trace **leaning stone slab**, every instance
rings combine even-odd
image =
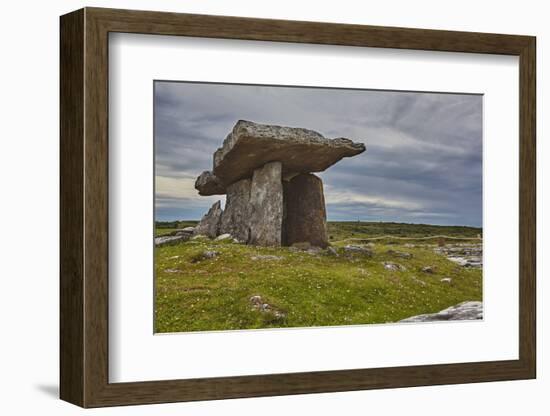
[[[365,144],[357,143],[345,138],[328,139],[319,133],[312,130],[254,123],[249,121],[240,120],[236,124],[219,149],[214,153],[213,174],[226,186],[240,179],[251,177],[255,170],[272,161],[278,161],[282,163],[282,173],[286,176],[293,173],[321,172],[345,157],[355,156],[365,151]]]
[[[221,203],[222,202],[218,201],[214,203],[207,213],[203,217],[200,222],[195,228],[194,233],[196,235],[202,235],[206,236],[210,238],[214,238],[218,235],[221,218],[222,214]]]
[[[280,246],[282,237],[283,197],[283,190],[281,174],[282,166],[281,162],[271,162],[254,171],[251,184],[250,201],[250,215],[249,222],[250,230],[249,243],[254,245],[269,246]]]
[[[199,195],[205,196],[214,195],[222,195],[226,193],[226,189],[219,179],[210,171],[203,171],[197,178],[195,182],[195,189],[199,190]]]
[[[401,322],[420,322],[443,321],[466,320],[478,320],[483,318],[483,307],[482,302],[476,301],[467,301],[448,308],[436,313],[419,315],[407,318],[400,321]]]
[[[252,179],[243,179],[227,187],[227,192],[225,209],[222,215],[219,233],[224,234],[230,234],[239,241],[248,242],[250,234],[250,219],[251,209],[249,205]]]
[[[328,240],[326,226],[326,214],[322,180],[318,177],[312,174],[300,174],[288,181],[283,182],[285,206],[283,232],[283,245],[290,246],[296,243],[301,243],[308,242],[311,246],[324,248],[328,246]]]

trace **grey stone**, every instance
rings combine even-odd
[[[219,233],[229,233],[239,241],[248,242],[250,234],[250,216],[251,212],[250,203],[250,196],[252,179],[243,179],[227,187],[227,194],[225,208],[222,216]]]
[[[257,295],[253,295],[249,300],[251,304],[253,309],[262,312],[271,314],[273,317],[278,319],[286,317],[285,313],[272,305],[264,302],[261,296]]]
[[[220,253],[216,251],[210,250],[206,250],[194,255],[191,259],[191,263],[196,263],[204,260],[211,259],[217,257]]]
[[[440,281],[443,283],[451,284],[452,282],[452,278],[448,277],[444,277],[446,278],[442,278]]]
[[[251,304],[255,306],[256,305],[260,305],[263,303],[262,300],[261,296],[257,295],[252,295],[249,300]]]
[[[215,238],[216,241],[221,241],[228,240],[234,238],[228,233],[224,233]]]
[[[419,322],[442,321],[467,320],[478,320],[483,318],[483,306],[482,302],[476,301],[466,301],[454,306],[452,306],[439,312],[431,314],[426,314],[414,316],[402,320],[399,322]]]
[[[189,234],[182,234],[180,235],[174,235],[155,237],[154,242],[157,247],[176,244],[187,241],[191,238]]]
[[[197,178],[195,182],[195,187],[199,192],[199,194],[204,196],[220,194],[225,194],[226,192],[225,186],[220,181],[212,172],[208,171],[203,171]]]
[[[482,244],[478,243],[460,243],[436,248],[434,251],[447,257],[447,259],[463,267],[482,268],[483,263],[482,254],[483,256]]]
[[[405,267],[397,263],[389,262],[384,262],[383,265],[386,270],[395,271],[405,271],[406,269]]]
[[[425,273],[431,274],[435,273],[436,269],[434,266],[424,266],[426,267],[422,267],[421,271]]]
[[[261,168],[254,171],[251,185],[250,200],[250,230],[249,243],[254,245],[269,246],[280,246],[282,234],[283,198],[283,193],[281,176],[282,162],[272,162],[266,164]]]
[[[323,249],[317,246],[313,246],[306,250],[306,252],[307,254],[312,255],[317,255],[321,253]]]
[[[251,259],[255,261],[260,260],[269,260],[267,261],[276,260],[281,260],[282,258],[282,257],[274,255],[256,255],[251,257]]]
[[[328,246],[328,239],[326,223],[326,214],[322,180],[313,174],[300,174],[287,181],[283,181],[284,199],[283,234],[283,245],[291,245],[298,242],[309,242],[312,246],[324,248]]]
[[[199,224],[195,227],[194,234],[197,235],[204,235],[210,238],[214,238],[218,235],[221,218],[222,214],[221,203],[222,202],[218,201],[213,204],[206,215],[204,215]]]
[[[334,247],[330,246],[325,250],[327,250],[327,254],[337,257],[339,256],[338,252]]]
[[[232,184],[238,180],[252,176],[253,172],[267,163],[279,160],[282,164],[282,171],[285,175],[295,173],[321,172],[345,157],[355,156],[365,151],[365,144],[357,143],[345,138],[328,139],[317,132],[306,129],[261,124],[248,121],[240,120],[236,124],[219,149],[214,153],[213,174],[226,186]]]
[[[163,236],[174,236],[189,235],[189,236],[193,235],[195,228],[196,227],[184,227],[186,228],[178,229],[177,229],[166,234],[163,234]]]
[[[344,245],[344,250],[345,254],[350,255],[360,255],[364,256],[371,257],[373,256],[373,252],[370,248],[362,246],[354,245],[346,245],[345,247]]]

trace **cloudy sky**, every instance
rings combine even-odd
[[[476,95],[421,93],[382,91],[169,82],[156,81],[155,86],[154,109],[155,115],[156,219],[161,221],[179,219],[199,219],[216,200],[225,198],[220,196],[200,197],[194,187],[194,180],[201,172],[212,168],[212,156],[238,119],[316,130],[327,137],[346,137],[366,144],[367,150],[361,155],[344,159],[320,174],[324,182],[328,220],[394,221],[399,222],[482,226],[482,96]]]

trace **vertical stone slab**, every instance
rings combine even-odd
[[[326,213],[322,179],[312,174],[300,174],[287,181],[283,181],[285,212],[283,230],[283,245],[290,245],[297,243],[307,242],[314,246],[324,248],[328,246],[327,230],[326,225]]]
[[[222,213],[221,205],[221,201],[216,201],[218,202],[214,203],[207,213],[203,217],[200,222],[195,229],[194,234],[197,235],[204,235],[214,239],[218,235]]]
[[[250,235],[250,196],[252,179],[243,179],[227,187],[227,192],[225,209],[222,215],[219,234],[223,234],[227,233],[242,242],[248,242]]]
[[[282,169],[282,162],[271,162],[266,164],[261,168],[254,170],[251,186],[250,199],[250,231],[249,244],[267,246],[281,246],[282,232],[283,202]]]

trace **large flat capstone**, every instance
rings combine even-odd
[[[219,149],[214,153],[213,172],[208,173],[205,183],[208,187],[197,188],[201,194],[210,195],[209,189],[221,190],[219,186],[213,186],[215,181],[227,186],[243,178],[251,177],[255,170],[270,162],[277,161],[281,163],[282,174],[318,172],[323,171],[343,158],[357,155],[365,151],[365,145],[345,138],[338,138],[330,139],[313,130],[261,124],[248,121],[240,120],[236,124]]]

